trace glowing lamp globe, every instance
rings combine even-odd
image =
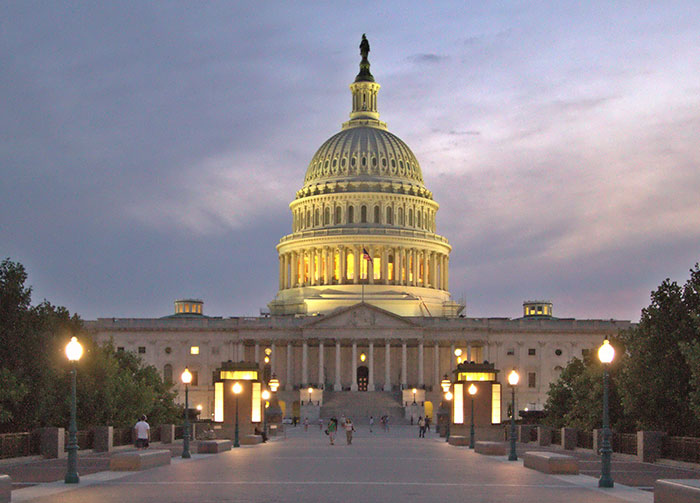
[[[458,357],[462,355],[462,350],[458,348],[456,350],[455,348],[454,355]]]
[[[604,341],[603,345],[599,348],[598,352],[598,356],[601,362],[607,364],[611,363],[613,361],[615,353],[613,346],[609,342],[607,338]]]
[[[262,399],[267,400],[269,400],[271,395],[269,391],[268,390],[264,390],[262,393]]]
[[[518,384],[519,380],[519,375],[516,370],[512,370],[510,374],[508,376],[508,381],[511,386],[515,386]]]
[[[232,390],[234,394],[240,394],[242,390],[242,387],[240,383],[237,382],[233,385]]]
[[[192,380],[192,375],[188,368],[185,368],[185,369],[181,375],[181,379],[182,383],[186,384],[190,384]]]
[[[451,401],[453,397],[453,395],[452,393],[448,391],[449,392],[445,393],[445,399],[449,401]]]
[[[201,412],[203,410],[203,406],[200,404],[196,406],[196,409]]]
[[[444,393],[446,393],[448,392],[451,385],[451,381],[447,378],[447,375],[446,374],[444,378],[441,382],[441,386]]]
[[[309,394],[309,395],[313,392],[313,388],[311,387],[310,386],[307,390]]]
[[[472,383],[468,389],[469,394],[473,396],[477,393],[477,389],[475,385],[473,384]]]
[[[269,384],[270,389],[273,393],[276,392],[280,384],[279,380],[273,375],[268,384]]]
[[[82,346],[78,341],[76,337],[72,337],[70,341],[67,345],[65,351],[68,360],[74,362],[79,360],[83,354],[83,350]]]

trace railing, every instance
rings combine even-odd
[[[130,427],[126,428],[113,428],[113,445],[116,446],[129,445],[134,443],[133,433],[133,429]]]
[[[23,432],[21,433],[14,433],[0,434],[0,458],[9,458],[27,456],[39,454],[40,450],[40,438],[38,433]]]
[[[552,444],[559,445],[561,445],[561,429],[559,428],[553,428],[552,431],[551,440]]]
[[[175,426],[175,431],[174,436],[175,434],[175,439],[182,439],[183,437],[183,433],[184,427],[182,426]]]
[[[676,437],[664,436],[662,440],[662,457],[670,459],[696,463],[700,463],[700,438],[690,437]]]
[[[632,455],[637,455],[637,437],[635,433],[621,433],[613,432],[612,437],[612,446],[613,452]]]
[[[577,430],[577,447],[591,449],[593,448],[593,431],[585,431]]]

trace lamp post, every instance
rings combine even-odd
[[[242,386],[237,382],[233,384],[232,390],[235,395],[235,405],[236,403],[235,412],[235,424],[234,439],[234,443],[233,447],[240,447],[239,438],[239,415],[238,396],[242,390]]]
[[[511,416],[510,443],[510,451],[508,459],[510,461],[517,461],[516,445],[515,414],[515,388],[519,381],[519,375],[516,370],[512,370],[508,377],[508,381],[511,387],[512,393]]]
[[[449,411],[446,432],[446,442],[449,442],[450,433],[451,413],[451,407],[447,406]],[[449,390],[444,394],[445,399],[448,403],[452,400],[453,396],[451,392]]]
[[[417,389],[415,388],[412,389],[413,399],[413,405],[416,405],[416,397]]]
[[[610,488],[614,487],[614,482],[611,475],[611,454],[612,452],[610,439],[611,435],[611,431],[609,427],[609,400],[608,396],[609,392],[609,365],[613,360],[615,351],[606,337],[603,344],[598,351],[598,355],[599,359],[603,365],[604,372],[603,395],[603,424],[601,454],[601,476],[599,480],[599,487],[604,488]]]
[[[468,393],[470,394],[471,398],[471,418],[470,433],[470,437],[469,448],[472,449],[474,448],[475,433],[474,422],[474,395],[476,394],[477,390],[476,386],[472,383],[468,389]]]
[[[65,353],[72,366],[71,371],[71,397],[70,412],[69,435],[69,440],[67,448],[68,453],[67,462],[67,471],[64,480],[66,484],[79,483],[79,475],[77,472],[77,452],[78,448],[77,441],[76,410],[76,375],[77,373],[76,364],[83,354],[83,349],[76,337],[72,337],[65,349]]]
[[[183,445],[182,458],[187,459],[191,458],[190,449],[188,405],[188,386],[192,380],[192,375],[187,366],[181,375],[181,380],[185,387],[185,406],[184,413],[183,436]]]
[[[312,405],[312,399],[311,401],[313,389],[314,388],[310,387],[307,389],[308,393],[308,404],[311,405]]]

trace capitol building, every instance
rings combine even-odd
[[[200,410],[201,419],[215,419],[215,373],[226,362],[255,362],[264,381],[275,375],[281,384],[278,396],[284,416],[302,415],[303,402],[315,403],[324,417],[324,404],[357,403],[364,396],[403,408],[419,403],[423,413],[433,417],[442,399],[441,380],[453,376],[458,363],[493,364],[495,382],[507,387],[506,374],[512,369],[519,370],[518,409],[542,409],[549,386],[571,359],[599,346],[604,338],[630,326],[630,321],[556,319],[551,301],[524,301],[520,318],[474,318],[466,315],[465,306],[451,297],[449,285],[451,245],[437,230],[438,203],[425,183],[419,161],[406,143],[389,131],[379,114],[379,86],[370,70],[368,41],[362,36],[360,70],[350,87],[352,102],[349,120],[312,155],[299,190],[290,196],[291,232],[277,244],[279,273],[277,292],[269,303],[269,314],[253,317],[208,317],[202,299],[177,299],[173,315],[151,318],[100,318],[85,323],[98,342],[112,341],[118,350],[133,351],[154,367],[184,395],[178,378],[186,366],[194,376],[189,392],[190,402]],[[509,401],[494,394],[493,425],[505,420]],[[368,405],[355,412],[358,416],[373,408]]]

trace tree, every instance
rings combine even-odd
[[[667,279],[651,294],[651,304],[643,310],[638,326],[622,334],[628,357],[620,379],[622,402],[626,415],[634,419],[637,429],[659,430],[674,435],[688,435],[700,433],[700,421],[695,411],[700,403],[698,380],[691,370],[691,364],[697,364],[698,322],[700,311],[700,271],[697,263],[684,287]]]
[[[145,365],[136,354],[116,352],[111,344],[98,346],[84,330],[80,318],[62,307],[55,307],[46,300],[36,306],[31,306],[31,288],[26,286],[27,275],[22,265],[5,259],[0,264],[0,431],[20,431],[47,425],[51,426],[66,425],[69,412],[70,365],[65,356],[64,349],[71,336],[77,336],[84,348],[84,357],[77,363],[78,427],[106,424],[117,426],[131,426],[140,414],[147,414],[152,422],[172,422],[181,416],[181,408],[175,404],[171,385],[165,385],[154,367]]]

